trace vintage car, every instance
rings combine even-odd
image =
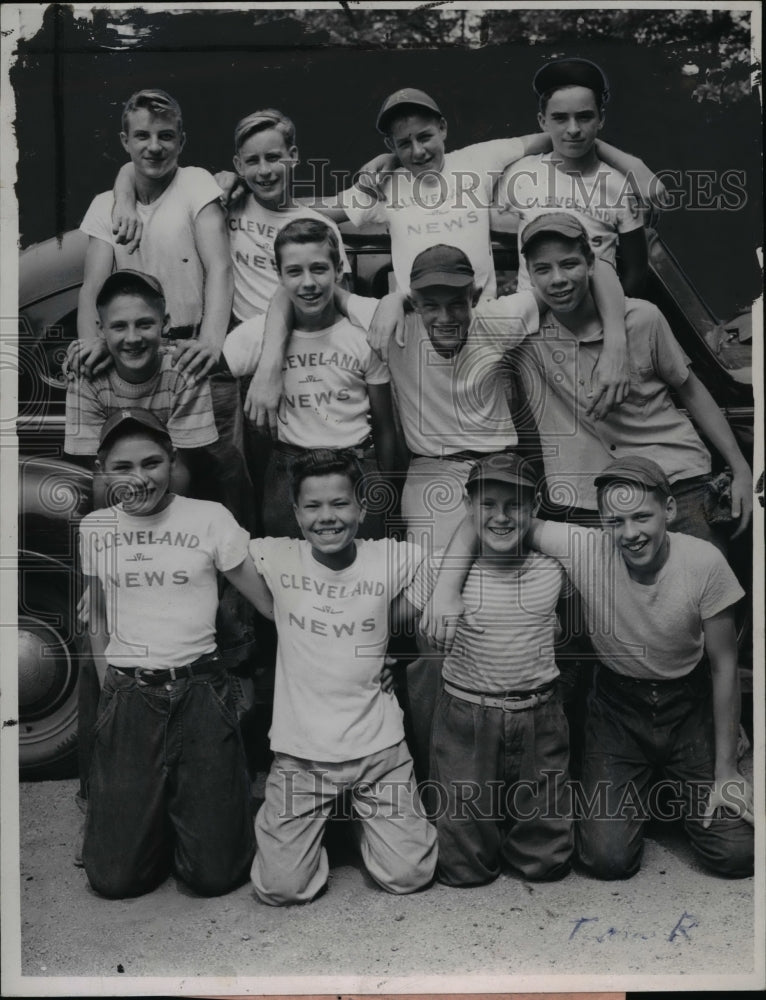
[[[19,730],[21,775],[26,778],[59,776],[74,772],[77,752],[77,682],[79,665],[87,654],[87,642],[76,626],[75,608],[79,593],[76,536],[78,521],[91,507],[91,477],[87,469],[63,453],[64,383],[61,368],[67,346],[76,335],[76,311],[87,237],[75,231],[27,249],[21,254],[19,298],[19,619]],[[647,294],[663,311],[696,370],[724,412],[747,458],[753,458],[753,399],[749,315],[723,324],[713,315],[659,235],[650,229],[650,280]],[[382,232],[344,233],[356,288],[361,293],[379,295],[387,291],[390,264],[388,239]],[[518,263],[515,245],[494,242],[495,261],[501,286],[511,287]],[[734,547],[733,560],[743,586],[751,587],[752,544],[749,538]],[[747,669],[750,653],[749,609],[744,608],[740,623],[741,662]]]

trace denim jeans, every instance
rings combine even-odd
[[[209,380],[216,426],[219,436],[217,441],[201,450],[207,464],[205,489],[210,499],[214,499],[226,506],[241,526],[252,532],[254,528],[255,503],[253,488],[244,456],[244,419],[238,381],[230,374],[221,372],[211,375]]]
[[[706,502],[710,489],[709,483],[713,477],[709,476],[678,482],[671,487],[676,504],[676,516],[669,526],[669,531],[682,532],[707,541],[716,546],[726,558],[727,555],[727,545],[725,533],[720,526],[710,525],[706,513]],[[733,523],[730,530],[734,530]]]
[[[698,858],[709,869],[731,878],[752,875],[754,852],[752,825],[719,809],[707,830],[702,827],[701,813],[714,773],[714,738],[710,678],[704,663],[689,675],[681,679],[655,682],[623,677],[599,665],[596,686],[589,699],[582,781],[583,800],[580,805],[577,829],[578,852],[583,863],[595,876],[605,879],[627,879],[639,871],[645,820],[652,814],[669,819],[670,804],[658,802],[651,778],[656,771],[670,781],[667,787],[676,799],[675,807]]]
[[[95,730],[82,861],[91,886],[100,894],[111,898],[137,896],[158,886],[172,872],[200,895],[213,896],[228,892],[246,880],[254,849],[249,780],[239,728],[231,701],[227,677],[224,672],[212,672],[157,685],[145,685],[109,666],[104,683]]]
[[[500,874],[502,859],[529,879],[554,880],[567,874],[574,843],[568,772],[568,727],[558,694],[534,707],[516,712],[470,703],[443,691],[436,709],[431,743],[431,782],[437,803],[436,821],[439,851],[437,876],[440,881],[451,886],[470,886],[490,882]]]

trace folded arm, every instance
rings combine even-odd
[[[274,621],[273,597],[263,577],[258,572],[249,553],[240,565],[231,570],[224,572],[226,578],[256,609],[262,616]]]

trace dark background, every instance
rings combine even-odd
[[[681,170],[687,192],[693,183],[690,171],[714,171],[711,194],[722,194],[718,178],[726,171],[743,171],[747,195],[735,210],[686,207],[663,213],[659,230],[716,313],[724,320],[749,307],[761,284],[754,249],[761,239],[760,105],[750,86],[749,22],[743,16],[699,11],[501,11],[473,14],[434,9],[427,11],[182,11],[148,15],[140,10],[95,12],[90,20],[78,20],[65,5],[50,5],[38,35],[22,41],[10,77],[16,93],[21,247],[77,227],[93,195],[109,187],[125,157],[118,139],[121,105],[133,91],[149,85],[166,89],[181,102],[188,139],[181,162],[218,170],[231,164],[233,126],[239,118],[259,107],[277,106],[295,120],[302,161],[296,179],[311,179],[309,157],[328,160],[321,186],[327,194],[336,186],[329,170],[351,173],[383,147],[373,123],[384,96],[400,86],[417,86],[435,95],[449,123],[448,148],[538,130],[531,78],[544,61],[560,55],[579,55],[599,62],[609,77],[612,92],[603,137],[642,158],[656,171]],[[681,67],[692,62],[699,73],[685,77]]]

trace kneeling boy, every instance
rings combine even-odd
[[[87,515],[80,524],[80,558],[90,594],[91,643],[102,688],[90,773],[83,862],[91,886],[102,895],[118,899],[151,891],[173,871],[197,893],[214,896],[231,890],[245,879],[254,848],[247,766],[228,681],[215,642],[215,620],[218,603],[217,570],[249,597],[258,580],[247,554],[248,534],[222,505],[174,495],[169,490],[174,454],[168,431],[150,411],[138,408],[116,411],[103,426],[97,459],[107,478],[112,505]]]
[[[393,694],[383,690],[380,681],[388,635],[389,604],[412,579],[422,556],[417,546],[392,540],[356,541],[356,534],[365,514],[358,490],[362,472],[352,453],[315,452],[303,457],[293,468],[294,510],[305,539],[269,538],[252,540],[250,546],[267,611],[272,599],[279,638],[271,744],[275,757],[266,785],[265,801],[256,818],[257,853],[250,873],[258,899],[273,906],[310,901],[325,888],[329,864],[321,837],[335,800],[347,790],[361,823],[361,852],[366,868],[378,884],[394,894],[410,893],[429,884],[436,864],[436,833],[422,813],[414,778],[412,760],[404,738],[402,714]]]
[[[508,453],[486,457],[474,465],[467,479],[465,503],[480,549],[461,592],[467,609],[457,628],[454,644],[442,663],[443,690],[437,706],[431,736],[431,780],[440,800],[436,818],[439,853],[437,877],[448,885],[467,886],[487,883],[499,875],[503,859],[529,879],[555,880],[567,874],[574,841],[568,785],[569,731],[557,687],[558,670],[554,658],[558,603],[565,577],[560,563],[528,548],[526,534],[539,502],[535,478],[518,456]],[[436,565],[424,566],[404,596],[419,610],[425,606],[434,583]]]

